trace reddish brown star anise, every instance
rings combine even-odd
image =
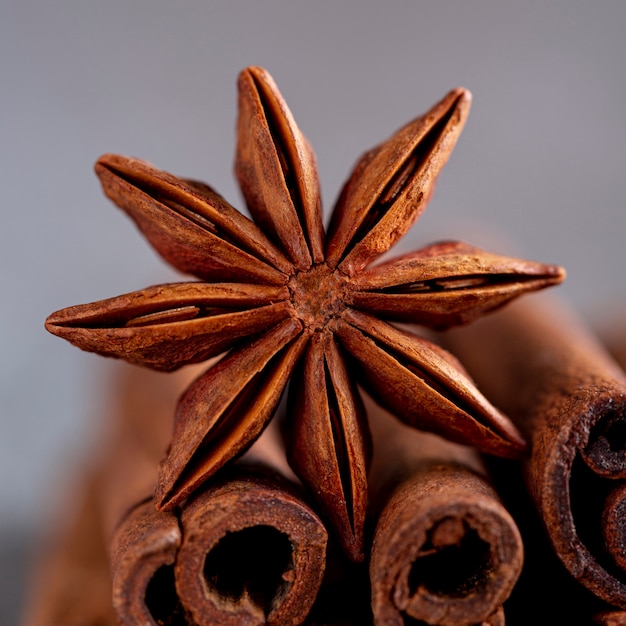
[[[68,308],[48,317],[47,329],[84,349],[166,371],[226,353],[182,395],[177,410],[171,447],[161,466],[154,499],[161,510],[174,508],[211,475],[250,446],[270,420],[289,381],[288,456],[294,470],[311,489],[351,558],[362,558],[370,440],[357,382],[403,422],[499,456],[517,456],[526,446],[515,427],[480,394],[458,363],[439,347],[389,322],[416,323],[439,329],[472,320],[523,293],[559,283],[565,276],[561,268],[498,256],[458,242],[439,243],[377,265],[370,265],[404,235],[423,210],[467,118],[471,94],[456,88],[425,114],[361,157],[341,193],[325,238],[315,157],[268,72],[252,66],[240,74],[236,173],[253,221],[245,217],[203,183],[179,179],[139,160],[106,154],[95,166],[107,196],[128,214],[159,253],[177,269],[193,274],[201,281],[161,285],[100,302]]]

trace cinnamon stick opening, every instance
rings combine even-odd
[[[450,626],[474,624],[503,619],[502,606],[509,596],[521,572],[523,559],[523,548],[519,532],[512,518],[502,505],[475,450],[411,428],[398,421],[366,397],[372,432],[375,441],[373,465],[370,475],[371,515],[378,518],[374,532],[370,563],[372,608],[376,623],[401,626],[414,622]]]
[[[594,473],[610,478],[626,478],[626,463],[624,463],[624,456],[626,452],[626,404],[622,406],[611,399],[606,407],[598,407],[601,417],[591,430],[587,444],[581,451],[581,455],[586,463]]]
[[[181,515],[183,541],[179,550],[175,567],[176,586],[181,601],[196,622],[202,624],[272,624],[284,626],[300,624],[309,612],[317,596],[325,570],[327,533],[318,517],[298,498],[296,490],[283,479],[268,472],[267,468],[251,467],[234,468],[237,473],[210,487],[185,505]]]
[[[483,478],[460,466],[433,465],[419,472],[399,486],[390,498],[380,516],[376,530],[370,566],[374,614],[386,624],[403,624],[406,618],[447,625],[479,623],[488,618],[508,597],[521,571],[522,545],[515,524],[494,496],[486,491]]]
[[[209,594],[234,604],[242,601],[244,597],[248,597],[251,603],[259,607],[265,616],[270,614],[274,605],[285,594],[288,587],[289,572],[294,569],[293,556],[293,547],[288,535],[269,525],[260,525],[245,528],[239,531],[226,533],[206,555],[203,572]]]
[[[426,533],[424,544],[420,547],[418,556],[413,563],[407,579],[409,595],[414,597],[421,592],[436,596],[465,597],[474,592],[476,587],[482,587],[488,584],[494,565],[489,543],[482,539],[479,531],[470,520],[445,515],[436,521]]]
[[[154,573],[147,586],[144,598],[144,603],[155,623],[170,626],[187,626],[187,621],[185,620],[183,610],[175,590],[174,570],[173,565],[161,565]]]

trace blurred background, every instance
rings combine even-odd
[[[103,196],[91,166],[104,151],[140,157],[178,175],[206,180],[239,209],[243,204],[233,176],[237,73],[249,64],[268,68],[317,154],[326,212],[359,155],[440,99],[451,87],[466,86],[475,95],[469,121],[425,214],[396,249],[405,250],[443,238],[461,239],[504,253],[565,266],[569,276],[557,292],[591,320],[614,316],[617,325],[625,288],[626,172],[626,2],[563,0],[514,2],[484,1],[278,1],[106,0],[4,0],[0,5],[0,186],[3,204],[0,231],[0,332],[2,351],[0,393],[0,624],[14,624],[24,596],[26,575],[42,526],[96,442],[107,399],[105,380],[111,363],[80,351],[43,331],[44,318],[58,308],[113,296],[170,279],[172,275],[124,215]]]

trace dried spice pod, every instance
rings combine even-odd
[[[295,374],[290,389],[288,410],[284,420],[287,439],[291,444],[287,451],[289,463],[307,484],[320,486],[314,495],[322,504],[334,527],[340,529],[338,539],[346,553],[355,561],[359,560],[364,541],[363,532],[366,514],[367,496],[367,476],[371,455],[371,444],[363,404],[331,333],[321,331],[313,337],[300,371]],[[319,451],[315,456],[307,454],[305,448],[315,441]]]
[[[258,224],[283,247],[297,270],[308,270],[312,264],[324,261],[324,235],[322,221],[320,192],[315,155],[308,142],[299,129],[288,107],[269,73],[261,67],[251,67],[241,73],[238,80],[239,110],[237,133],[237,154],[235,169],[248,208]]]
[[[596,597],[611,605],[626,609],[626,571],[623,566],[624,528],[624,486],[626,478],[623,431],[626,427],[626,377],[591,330],[564,301],[536,297],[516,304],[465,330],[448,333],[442,339],[463,361],[474,378],[492,402],[507,412],[531,444],[531,454],[523,466],[527,488],[546,529],[553,549],[570,574]]]
[[[526,443],[507,418],[488,402],[465,373],[460,363],[438,346],[423,338],[405,332],[364,313],[355,311],[344,314],[345,323],[336,331],[341,343],[354,358],[360,378],[377,401],[406,424],[445,436],[451,440],[475,446],[485,452],[505,456],[518,456],[526,450]]]
[[[238,350],[233,350],[191,384],[180,399],[176,410],[173,438],[166,458],[162,463],[155,491],[155,501],[161,510],[170,510],[179,504],[206,480],[229,461],[244,452],[261,433],[273,415],[305,343],[304,338],[298,335],[301,326],[294,320],[286,320],[261,337]]]
[[[117,205],[125,211],[157,251],[176,268],[208,281],[229,280],[278,285],[285,284],[290,266],[280,251],[273,245],[256,225],[229,205],[221,196],[202,183],[183,180],[166,173],[139,159],[106,154],[99,159],[94,169],[100,179],[105,194]]]
[[[101,355],[118,357],[132,363],[140,363],[157,370],[170,371],[188,364],[200,362],[221,354],[243,339],[277,324],[289,316],[289,309],[284,301],[288,292],[286,287],[221,283],[215,284],[197,282],[157,286],[103,301],[95,305],[82,305],[71,307],[49,317],[47,323],[49,329],[84,349],[98,351]]]
[[[519,532],[512,518],[501,503],[487,476],[479,456],[474,450],[407,427],[369,401],[370,424],[376,444],[370,479],[372,510],[376,522],[369,566],[372,591],[372,607],[376,624],[403,626],[407,620],[417,620],[421,623],[445,626],[470,626],[476,624],[504,624],[503,604],[509,596],[521,572],[523,561],[523,547]]]
[[[566,274],[560,267],[503,257],[457,242],[444,242],[378,266],[369,267],[409,230],[425,208],[467,120],[472,96],[465,88],[452,89],[442,100],[363,155],[349,177],[332,212],[327,237],[324,233],[319,182],[314,154],[268,71],[252,66],[240,73],[235,172],[253,222],[206,185],[174,176],[138,159],[106,154],[94,166],[106,195],[131,218],[158,253],[176,268],[194,275],[201,283],[165,285],[53,313],[46,322],[48,330],[83,349],[168,371],[231,350],[224,360],[194,384],[179,404],[172,444],[162,464],[154,501],[162,511],[176,507],[228,462],[248,449],[269,422],[293,372],[311,389],[295,396],[294,403],[308,407],[304,419],[292,430],[297,440],[288,442],[294,469],[315,495],[340,542],[354,561],[362,560],[369,433],[352,390],[357,383],[343,361],[349,351],[362,362],[374,346],[388,364],[376,390],[393,411],[395,389],[429,370],[436,347],[397,358],[390,341],[376,340],[348,318],[361,314],[377,319],[380,338],[395,333],[390,322],[412,320],[438,329],[468,322],[524,294],[560,283]],[[514,457],[524,453],[525,445],[517,430],[497,411],[471,401],[458,408],[459,420],[440,420],[454,402],[468,397],[442,395],[439,390],[459,387],[456,368],[440,368],[435,386],[429,378],[420,385],[418,403],[430,409],[412,411],[413,424],[458,439],[468,439],[483,451]],[[319,345],[334,346],[330,333],[341,337],[342,347],[318,349]],[[324,367],[328,374],[323,386],[318,384]],[[223,385],[229,393],[212,394]]]

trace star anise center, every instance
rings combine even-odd
[[[305,328],[312,332],[320,330],[326,326],[330,320],[339,315],[347,307],[349,291],[346,278],[339,272],[330,268],[326,263],[320,263],[305,271],[298,272],[293,275],[288,285],[292,304],[297,318],[301,320]]]

